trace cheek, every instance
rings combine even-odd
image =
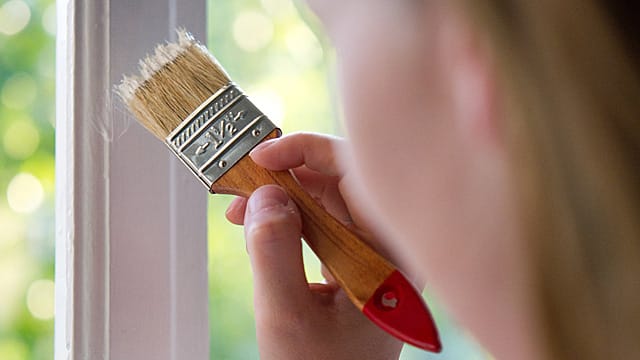
[[[439,108],[436,104],[440,101],[438,72],[432,71],[435,66],[434,61],[428,54],[431,40],[424,30],[401,19],[378,19],[369,23],[365,19],[350,31],[343,29],[342,34],[335,42],[338,55],[338,66],[346,125],[349,135],[353,159],[350,165],[372,197],[371,201],[384,202],[375,208],[388,208],[388,201],[378,195],[400,186],[409,185],[415,176],[411,173],[416,156],[429,150],[429,135],[436,131]],[[377,28],[376,24],[402,23],[406,25],[396,25],[391,28]],[[391,174],[406,174],[410,176],[399,179],[394,178]]]
[[[459,184],[455,181],[458,163],[450,112],[452,108],[446,91],[447,87],[437,51],[435,23],[415,24],[406,19],[379,19],[368,24],[365,19],[356,30],[341,32],[341,36],[334,40],[338,54],[340,82],[346,125],[349,134],[351,155],[347,160],[362,201],[383,233],[396,242],[389,246],[396,249],[414,249],[418,252],[402,254],[400,250],[396,255],[416,265],[427,260],[416,254],[428,254],[423,247],[438,246],[437,241],[428,241],[424,239],[442,239],[442,226],[452,219],[450,205],[455,199]],[[397,24],[390,28],[377,28],[375,24]]]
[[[389,149],[394,142],[412,134],[406,130],[417,124],[416,120],[424,118],[425,102],[429,97],[423,84],[431,81],[425,69],[430,65],[424,63],[424,54],[428,45],[418,40],[408,25],[406,30],[395,25],[392,29],[375,27],[380,24],[391,23],[392,19],[380,18],[376,20],[367,18],[348,28],[342,29],[341,34],[335,41],[338,54],[338,61],[340,80],[346,124],[356,153],[372,154],[359,159],[367,162],[376,155],[390,156]]]

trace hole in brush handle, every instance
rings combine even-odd
[[[373,322],[390,334],[403,341],[420,348],[433,352],[440,352],[442,348],[437,328],[430,312],[420,294],[404,276],[401,272],[396,270],[383,282],[363,308],[363,313]]]

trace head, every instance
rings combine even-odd
[[[533,357],[597,359],[637,357],[640,332],[640,196],[640,68],[634,16],[639,13],[629,1],[569,0],[565,1],[471,0],[446,1],[310,0],[311,6],[320,18],[335,47],[350,151],[344,160],[353,171],[354,188],[371,211],[370,222],[378,224],[395,253],[427,277],[428,284],[453,315],[498,357],[512,358],[541,349]]]

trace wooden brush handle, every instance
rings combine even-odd
[[[302,219],[302,231],[304,239],[320,260],[330,271],[333,276],[355,305],[361,310],[373,295],[376,290],[391,274],[396,268],[364,242],[353,232],[333,217],[304,190],[289,171],[273,171],[267,170],[255,164],[249,156],[245,156],[211,186],[211,190],[216,193],[231,194],[247,197],[261,185],[274,184],[281,186],[298,206]],[[277,137],[277,131],[273,131],[266,139]]]

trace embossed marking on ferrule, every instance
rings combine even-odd
[[[231,168],[255,146],[277,127],[252,103],[236,85],[229,84],[212,96],[197,109],[170,134],[165,140],[168,146],[180,159],[200,180],[209,190],[213,183]]]
[[[215,120],[216,116],[245,96],[234,84],[230,84],[220,90],[206,101],[197,109],[176,129],[167,138],[172,138],[171,142],[176,148],[181,150],[188,145],[190,141],[199,135],[203,129],[207,127],[211,122]]]

